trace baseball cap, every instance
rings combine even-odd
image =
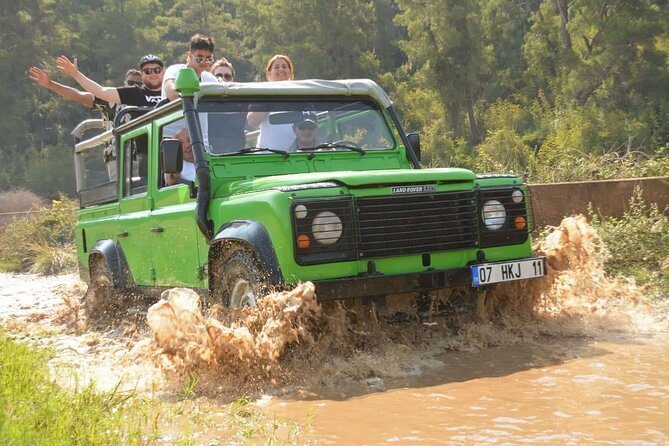
[[[314,124],[318,124],[318,118],[316,113],[312,111],[303,111],[295,121],[296,124],[306,122],[310,122]]]
[[[144,56],[143,56],[140,61],[139,66],[141,69],[145,64],[152,63],[157,64],[163,67],[163,63],[161,59],[157,56],[153,54],[148,54]]]

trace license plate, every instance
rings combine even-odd
[[[535,278],[542,277],[546,274],[545,269],[545,257],[534,258],[516,261],[512,261],[472,265],[471,268],[473,286],[478,286],[495,283]]]

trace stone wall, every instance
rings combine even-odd
[[[576,214],[582,214],[587,215],[588,204],[593,203],[593,209],[601,215],[619,217],[629,208],[629,201],[636,186],[641,186],[645,203],[656,203],[661,211],[669,206],[669,176],[661,177],[564,183],[534,184],[529,184],[535,222],[535,229],[549,225],[558,226],[563,217]]]

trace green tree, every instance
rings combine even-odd
[[[456,137],[467,136],[475,144],[480,138],[475,110],[475,106],[481,92],[481,82],[489,66],[483,50],[477,4],[474,0],[448,0],[437,2],[422,0],[398,0],[402,12],[398,16],[398,21],[407,28],[409,39],[404,44],[404,48],[408,55],[411,63],[415,64],[417,69],[426,71],[427,87],[436,92],[448,114],[450,127]],[[469,134],[465,129],[467,120],[469,124]]]
[[[374,2],[367,0],[279,0],[273,1],[257,0],[253,2],[247,2],[243,15],[246,22],[253,24],[253,31],[246,40],[248,46],[253,48],[252,60],[258,68],[257,80],[265,80],[264,66],[267,60],[274,54],[287,54],[295,63],[295,75],[297,79],[314,78],[331,79],[353,77],[373,77],[377,74],[379,65],[374,55],[373,48],[376,25],[375,21]]]

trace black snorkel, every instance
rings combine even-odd
[[[186,119],[192,149],[195,163],[196,177],[199,184],[196,197],[196,220],[199,228],[209,243],[213,237],[213,223],[208,217],[208,207],[210,199],[210,187],[211,183],[209,174],[208,163],[205,158],[203,138],[199,119],[194,104],[194,94],[200,89],[198,77],[192,68],[182,68],[179,72],[175,81],[175,89],[181,94],[185,119]]]

